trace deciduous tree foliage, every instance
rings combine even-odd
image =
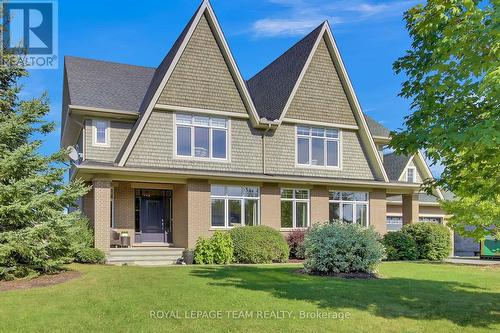
[[[412,114],[405,118],[406,128],[393,132],[391,145],[398,153],[411,154],[424,149],[432,163],[441,162],[445,168],[439,180],[425,183],[427,189],[438,186],[453,192],[457,199],[443,203],[444,210],[453,215],[449,223],[462,234],[480,239],[488,235],[500,236],[500,28],[500,1],[483,2],[468,0],[429,0],[423,5],[418,5],[408,10],[404,17],[412,41],[411,49],[394,63],[395,73],[404,73],[406,79],[402,85],[400,96],[410,99]],[[469,230],[468,224],[476,227]]]
[[[42,141],[34,139],[54,131],[54,123],[43,120],[49,111],[49,103],[46,95],[30,100],[22,101],[18,99],[21,88],[18,83],[21,78],[27,76],[26,70],[16,62],[16,56],[5,51],[1,55],[0,74],[0,280],[54,272],[60,269],[62,264],[71,261],[77,251],[91,245],[92,237],[87,221],[83,219],[78,211],[66,214],[64,210],[89,190],[81,181],[64,183],[64,174],[67,170],[62,164],[67,158],[67,153],[63,150],[49,156],[42,155],[39,151]]]

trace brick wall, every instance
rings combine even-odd
[[[198,180],[188,181],[187,187],[188,191],[188,233],[187,244],[189,248],[194,247],[198,238],[201,236],[211,236],[213,232],[210,231],[210,214],[211,210],[210,189],[210,184],[206,181]]]
[[[111,209],[110,203],[111,187],[111,180],[104,180],[96,179],[93,181],[94,199],[94,205],[95,209],[94,214],[94,224],[95,242],[94,246],[99,249],[109,254],[110,244],[110,231]]]
[[[418,222],[419,216],[419,207],[418,194],[417,193],[413,194],[402,194],[402,205],[403,223],[404,225]]]
[[[386,223],[386,211],[387,207],[386,198],[386,193],[385,189],[374,189],[370,194],[369,208],[370,212],[370,224],[374,227],[376,231],[383,235],[387,232]]]
[[[279,230],[281,225],[281,212],[280,189],[278,184],[264,184],[261,188],[261,196],[260,200],[261,210],[261,224],[269,226],[275,229]]]
[[[176,247],[188,248],[188,204],[188,186],[185,184],[174,184],[173,201],[173,222],[172,226],[173,236],[173,242]]]
[[[114,201],[115,229],[119,232],[123,231],[127,231],[131,239],[131,244],[135,243],[135,190],[131,186],[130,182],[119,182],[117,183],[113,182],[114,190]]]

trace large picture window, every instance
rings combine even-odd
[[[340,133],[338,129],[297,126],[296,132],[297,142],[296,140],[297,162],[298,165],[312,166],[339,167],[340,163]]]
[[[369,206],[368,197],[368,193],[364,192],[349,192],[331,191],[329,195],[329,217],[330,221],[339,220],[349,223],[357,223],[363,226],[368,226],[368,212]]]
[[[225,160],[227,159],[228,144],[228,121],[224,118],[220,118],[194,115],[180,114],[176,114],[176,156]]]
[[[259,188],[255,187],[223,186],[221,185],[211,185],[211,226],[225,228],[237,225],[246,225],[251,226],[259,224],[259,196],[260,198]]]
[[[281,189],[281,228],[307,228],[309,225],[309,190],[299,189]]]

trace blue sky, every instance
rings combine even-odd
[[[251,77],[324,20],[328,19],[362,107],[365,112],[392,130],[402,126],[403,118],[408,112],[409,102],[397,96],[403,77],[394,75],[391,64],[409,48],[410,42],[402,17],[404,11],[417,3],[416,1],[314,0],[211,0],[212,4],[236,61],[245,80]],[[199,4],[200,0],[99,1],[95,0],[80,1],[60,0],[58,4],[59,40],[59,70],[32,70],[30,78],[24,82],[25,88],[22,98],[37,96],[48,90],[51,102],[50,118],[58,123],[57,132],[49,136],[43,149],[45,153],[55,151],[59,145],[63,69],[62,56],[69,55],[154,67],[158,65]]]

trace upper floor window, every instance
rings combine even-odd
[[[281,228],[307,228],[309,225],[309,190],[305,189],[281,189]]]
[[[368,226],[368,210],[369,206],[368,197],[368,193],[364,192],[329,192],[329,217],[330,221],[335,220],[340,220],[347,223],[357,223],[363,226]]]
[[[216,159],[227,159],[228,125],[227,119],[221,118],[193,115],[181,114],[176,114],[176,156]]]
[[[96,145],[109,145],[110,130],[109,121],[107,120],[93,120],[93,144]]]
[[[235,225],[244,225],[253,226],[259,224],[259,187],[253,187],[229,186],[215,185],[211,185],[211,227],[231,227]]]
[[[296,140],[297,161],[297,165],[333,167],[339,167],[340,155],[340,134],[338,129],[297,126],[296,132],[297,142]]]
[[[417,182],[416,181],[415,173],[416,175],[416,169],[413,167],[408,167],[407,170],[407,182],[413,183]]]

